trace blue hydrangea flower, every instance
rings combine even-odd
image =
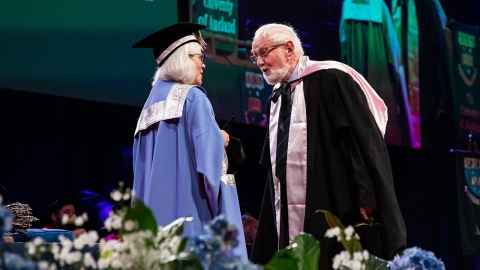
[[[234,248],[238,246],[238,231],[234,225],[228,223],[224,216],[220,215],[213,220],[206,226],[205,231],[209,234],[219,239],[221,244],[221,249],[225,251],[229,251]]]
[[[8,209],[7,209],[0,204],[0,243],[2,237],[5,232],[9,232],[12,228],[13,217]]]
[[[16,254],[15,254],[7,252],[3,254],[4,258],[4,261],[6,269],[13,270],[34,270],[38,269],[35,263]]]
[[[234,225],[228,223],[228,222],[223,216],[219,216],[206,225],[204,234],[197,235],[189,240],[188,245],[188,251],[197,257],[205,269],[218,270],[254,270],[259,269],[259,267],[247,261],[244,261],[238,256],[233,255],[233,250],[238,244],[238,231]]]
[[[415,247],[405,250],[400,256],[396,256],[393,261],[389,262],[389,269],[394,270],[445,270],[445,267],[442,261],[435,256],[434,253]]]

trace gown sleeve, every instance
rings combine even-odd
[[[223,139],[218,126],[215,120],[212,106],[206,95],[198,88],[195,87],[191,89],[186,101],[187,110],[186,113],[186,126],[190,134],[194,153],[194,162],[197,172],[203,176],[200,179],[200,185],[204,186],[213,215],[219,214],[219,207],[218,203],[221,178],[221,172],[224,149]]]

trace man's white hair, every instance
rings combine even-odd
[[[169,80],[181,83],[188,84],[193,84],[194,81],[197,74],[196,73],[195,64],[190,56],[194,54],[201,54],[203,49],[199,43],[193,42],[189,42],[176,49],[173,54],[169,56],[161,66],[157,68],[153,80],[152,85],[156,83],[156,81],[161,80]]]
[[[258,38],[262,38],[267,39],[271,41],[275,44],[280,44],[285,43],[289,41],[292,41],[294,45],[294,52],[296,56],[303,56],[304,52],[301,41],[298,36],[294,29],[290,26],[283,24],[275,23],[271,23],[262,26],[256,30],[254,37],[254,41],[258,39]]]

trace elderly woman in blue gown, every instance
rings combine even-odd
[[[239,246],[235,249],[236,254],[246,258],[246,249],[237,194],[234,180],[226,172],[227,161],[224,148],[228,142],[228,135],[220,130],[216,122],[211,104],[204,90],[201,86],[203,77],[205,43],[198,33],[204,26],[188,23],[179,23],[154,33],[134,45],[139,48],[152,48],[157,65],[150,93],[138,120],[134,138],[133,154],[134,172],[134,196],[151,208],[159,225],[166,225],[179,217],[190,216],[194,220],[186,225],[184,234],[192,236],[201,233],[205,224],[218,215],[223,214],[229,222],[235,224],[239,232]]]

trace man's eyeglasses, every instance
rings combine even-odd
[[[267,47],[261,48],[259,49],[257,54],[253,53],[252,53],[250,57],[250,61],[254,64],[257,64],[257,61],[260,56],[263,59],[267,57],[270,52],[277,48],[286,44],[287,43],[280,43],[282,44],[278,44]]]

